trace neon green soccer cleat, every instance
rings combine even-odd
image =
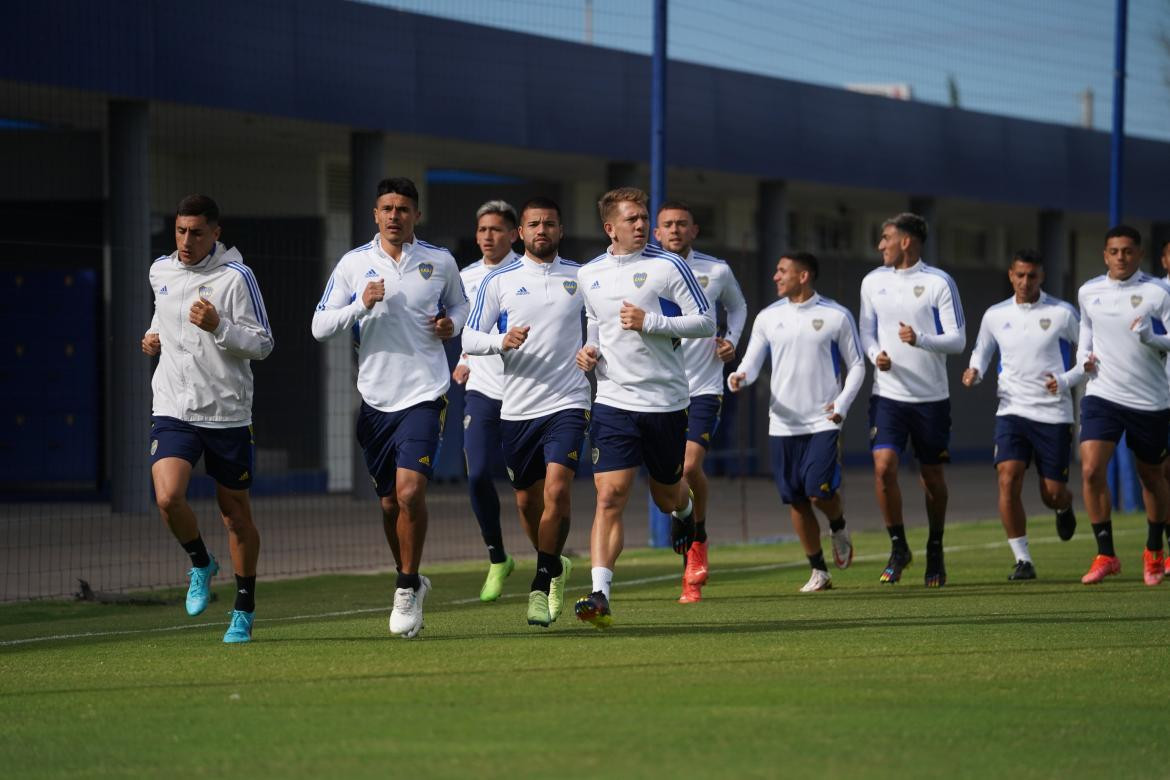
[[[489,570],[479,596],[481,602],[492,602],[500,598],[505,580],[516,569],[514,560],[509,554],[504,562],[490,564]]]
[[[553,620],[549,608],[549,596],[543,592],[538,590],[530,591],[527,615],[527,624],[532,625],[539,626],[547,628]]]
[[[548,598],[548,606],[552,621],[556,621],[562,613],[564,604],[564,591],[570,577],[572,568],[571,560],[563,554],[560,558],[562,566],[562,575],[552,578]]]

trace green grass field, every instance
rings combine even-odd
[[[426,570],[434,583],[420,640],[393,639],[385,627],[392,586],[389,576],[329,576],[261,584],[255,642],[240,647],[221,644],[232,589],[221,576],[220,599],[202,616],[187,619],[181,608],[42,602],[0,607],[0,774],[9,777],[64,776],[528,777],[873,776],[1087,777],[1166,776],[1166,722],[1170,584],[1148,589],[1141,581],[1142,520],[1131,517],[1116,520],[1124,573],[1096,588],[1078,583],[1095,550],[1083,524],[1073,542],[1057,543],[1049,515],[1034,521],[1033,550],[1041,580],[1008,584],[1012,559],[997,523],[957,526],[947,531],[949,586],[926,591],[918,559],[897,587],[877,583],[889,543],[882,534],[857,534],[858,561],[835,577],[831,593],[797,594],[808,570],[796,544],[712,548],[713,578],[700,605],[677,605],[679,558],[666,551],[630,551],[620,560],[613,599],[616,627],[603,634],[566,615],[549,630],[530,629],[524,621],[531,560],[518,567],[501,602],[476,603],[482,566],[443,566]],[[577,560],[571,596],[588,590],[588,563]],[[911,538],[919,556],[925,532],[915,528]]]

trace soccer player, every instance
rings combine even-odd
[[[709,338],[715,334],[715,322],[702,288],[682,257],[647,244],[651,227],[645,192],[634,188],[620,188],[604,194],[598,205],[603,228],[612,242],[607,251],[579,270],[578,281],[586,300],[587,342],[577,354],[577,364],[583,371],[596,371],[597,389],[589,429],[597,502],[591,536],[592,592],[574,605],[578,618],[602,629],[613,624],[609,601],[613,569],[623,545],[622,515],[638,468],[646,464],[652,500],[663,511],[672,513],[672,547],[684,555],[694,538],[693,504],[681,482],[685,452],[689,390],[681,348],[682,338]]]
[[[480,601],[492,602],[500,597],[505,579],[513,572],[515,563],[505,550],[500,521],[500,503],[493,479],[494,464],[501,458],[500,435],[501,404],[503,396],[503,362],[496,354],[470,355],[464,352],[452,374],[453,381],[466,385],[464,426],[464,450],[471,504],[489,554],[489,569],[480,593]],[[517,219],[515,209],[503,200],[491,200],[481,205],[477,211],[476,240],[483,257],[460,271],[460,275],[469,299],[474,300],[480,285],[487,274],[518,259],[512,248],[517,238]]]
[[[726,333],[714,338],[684,339],[682,346],[684,363],[689,385],[688,426],[683,475],[685,483],[694,497],[695,539],[687,553],[680,603],[692,603],[701,600],[701,589],[708,579],[708,550],[705,526],[708,497],[708,482],[703,469],[703,463],[720,419],[723,387],[723,364],[732,360],[746,320],[747,305],[730,267],[725,261],[693,250],[693,243],[700,231],[688,204],[678,201],[667,201],[659,207],[655,237],[663,248],[684,258],[710,302],[723,304],[727,319]]]
[[[357,342],[358,362],[357,388],[362,398],[355,430],[382,509],[384,531],[396,563],[397,577],[389,628],[393,634],[412,639],[423,627],[423,607],[431,581],[418,573],[427,529],[426,490],[437,454],[445,418],[448,369],[442,341],[461,331],[469,308],[454,259],[448,251],[416,238],[415,226],[421,217],[416,186],[407,178],[386,178],[378,184],[373,215],[378,231],[372,241],[343,255],[332,273],[312,320],[312,333],[319,342],[352,329]]]
[[[1170,282],[1170,241],[1167,241],[1163,244],[1160,256],[1160,263],[1162,268],[1166,273],[1164,281]],[[1170,504],[1167,507],[1167,515],[1163,519],[1165,526],[1165,531],[1169,542],[1170,540]],[[1169,485],[1170,483],[1170,457],[1163,462],[1163,473]],[[1164,573],[1170,576],[1170,556],[1167,556],[1165,564]],[[1167,381],[1170,386],[1170,360],[1166,360],[1166,367]]]
[[[1049,380],[1050,392],[1088,380],[1081,406],[1080,449],[1085,503],[1099,551],[1081,582],[1092,585],[1121,571],[1112,538],[1111,499],[1107,481],[1107,467],[1123,434],[1134,455],[1148,519],[1148,536],[1143,556],[1145,584],[1158,585],[1165,576],[1163,536],[1170,493],[1163,470],[1170,427],[1170,388],[1166,379],[1165,354],[1170,348],[1165,324],[1170,322],[1170,285],[1139,270],[1142,256],[1140,232],[1127,225],[1112,227],[1105,235],[1104,263],[1108,272],[1083,284],[1078,293],[1081,315],[1077,362],[1067,373]]]
[[[946,581],[943,541],[948,493],[942,464],[949,462],[950,406],[945,355],[961,353],[965,345],[965,321],[957,288],[950,275],[923,262],[921,256],[928,229],[926,221],[916,214],[902,213],[884,222],[878,247],[883,265],[866,275],[860,289],[860,332],[863,350],[876,369],[869,409],[870,438],[875,470],[875,494],[893,547],[880,582],[897,583],[913,558],[905,534],[898,474],[900,457],[909,439],[919,464],[929,525],[924,578],[926,587],[942,587]]]
[[[1021,497],[1025,472],[1032,459],[1036,464],[1042,503],[1056,512],[1056,529],[1061,540],[1069,540],[1077,527],[1068,482],[1074,403],[1067,387],[1054,394],[1047,391],[1048,379],[1070,370],[1079,329],[1079,316],[1072,305],[1041,291],[1044,273],[1042,256],[1032,250],[1019,250],[1010,264],[1008,274],[1014,296],[989,308],[982,319],[969,364],[961,379],[968,388],[982,381],[997,347],[1000,355],[997,383],[999,401],[994,434],[994,460],[998,476],[999,512],[1016,564],[1008,579],[1015,581],[1037,578],[1028,544],[1025,513]]]
[[[537,565],[529,596],[527,624],[548,627],[563,611],[564,587],[571,571],[571,561],[561,554],[570,528],[571,488],[589,416],[590,390],[586,377],[575,365],[575,357],[582,344],[583,299],[577,278],[580,265],[558,256],[563,230],[560,207],[550,199],[538,196],[525,203],[520,212],[520,232],[526,254],[485,276],[463,335],[464,350],[470,355],[501,354],[503,361],[503,397],[500,428],[505,463],[523,526],[537,553]]]
[[[204,456],[207,473],[216,481],[216,499],[228,536],[237,590],[225,644],[251,641],[255,609],[255,588],[260,537],[253,520],[248,491],[254,478],[252,412],[253,380],[249,361],[267,358],[274,344],[258,282],[237,249],[220,244],[219,207],[210,197],[192,194],[179,202],[175,223],[176,252],[156,259],[148,273],[156,304],[151,324],[141,343],[143,353],[160,358],[152,380],[151,472],[156,501],[165,522],[191,559],[186,609],[191,617],[203,613],[210,599],[210,583],[220,566],[207,549],[186,495],[194,465]]]
[[[812,508],[818,509],[829,522],[836,567],[845,569],[853,558],[853,549],[846,525],[840,493],[839,429],[864,380],[865,369],[856,322],[847,308],[815,292],[814,285],[820,269],[816,257],[806,252],[788,252],[779,260],[773,279],[780,299],[762,311],[755,319],[744,358],[726,383],[733,393],[755,382],[769,353],[772,361],[770,389],[769,436],[773,476],[783,503],[790,505],[790,517],[810,564],[811,576],[800,592],[824,591],[832,587],[820,540],[820,526]]]

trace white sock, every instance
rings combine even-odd
[[[680,520],[685,520],[692,514],[693,508],[693,503],[688,494],[688,500],[686,506],[683,510],[672,512],[673,515]]]
[[[1014,555],[1017,561],[1025,561],[1031,563],[1033,562],[1029,551],[1027,535],[1025,535],[1015,538],[1009,538],[1009,544]]]
[[[603,593],[607,600],[610,598],[611,584],[613,577],[613,570],[603,567],[592,567],[591,571],[592,583],[592,590],[595,592],[599,591]]]

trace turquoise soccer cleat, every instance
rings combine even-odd
[[[231,622],[223,638],[223,643],[241,643],[251,641],[254,616],[254,612],[247,612],[240,610],[233,610],[231,614]]]
[[[187,612],[189,616],[197,616],[205,610],[210,600],[210,581],[219,570],[219,566],[215,558],[211,555],[209,564],[204,567],[194,567],[189,570],[188,575],[190,583],[185,602]]]

